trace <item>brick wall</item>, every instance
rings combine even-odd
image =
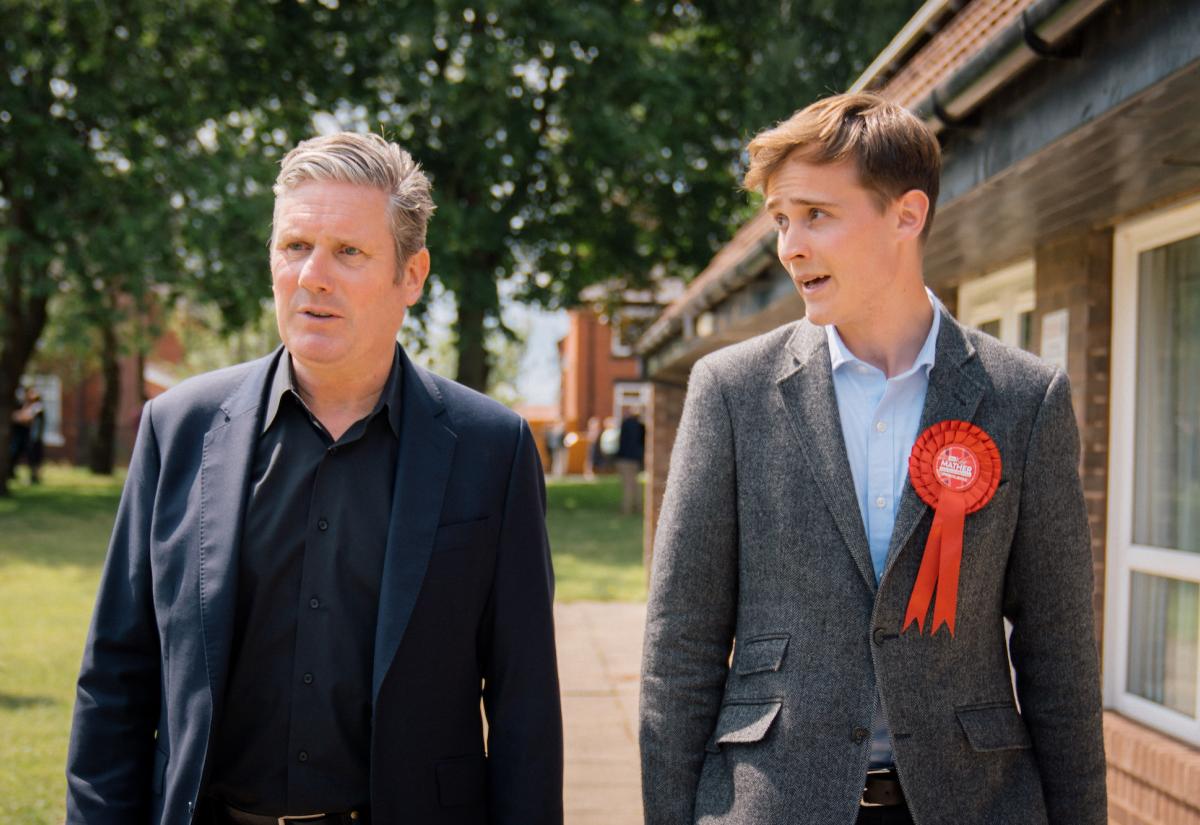
[[[1107,712],[1104,721],[1105,747],[1108,763],[1109,818],[1111,825],[1195,825],[1200,822],[1200,752],[1137,724],[1113,712]]]
[[[1047,313],[1064,308],[1069,311],[1068,346],[1068,376],[1071,382],[1072,398],[1081,437],[1081,476],[1091,529],[1095,584],[1093,601],[1098,639],[1102,639],[1104,603],[1108,452],[1109,390],[1112,290],[1112,232],[1100,229],[1057,238],[1035,249],[1036,293],[1032,346],[1035,352],[1041,349],[1041,319]]]
[[[651,386],[650,410],[646,418],[646,476],[643,551],[647,574],[652,554],[655,531],[666,485],[670,454],[674,443],[685,397],[685,387],[661,382],[653,382]]]

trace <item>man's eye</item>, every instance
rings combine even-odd
[[[351,256],[356,256],[361,254],[361,250],[359,248],[351,246],[347,246],[342,249],[343,254]]]
[[[809,220],[814,221],[821,217],[828,215],[823,209],[815,208],[809,209]]]
[[[777,227],[781,229],[786,229],[788,222],[787,216],[781,214],[774,215],[774,221]]]
[[[302,251],[307,247],[303,242],[293,241],[285,244],[285,249],[289,251]]]

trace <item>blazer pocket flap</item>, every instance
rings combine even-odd
[[[755,673],[780,670],[789,642],[790,637],[784,633],[777,635],[756,637],[739,644],[735,664],[735,670],[738,675],[746,675]]]
[[[484,797],[486,781],[486,758],[481,755],[470,755],[439,761],[435,767],[439,803],[444,807],[455,807],[481,803]]]
[[[752,702],[743,702],[726,704],[721,708],[715,731],[707,749],[713,752],[719,752],[719,745],[733,743],[751,743],[761,741],[773,723],[781,708],[782,700],[763,700]]]
[[[1028,731],[1017,709],[1011,704],[998,705],[962,707],[956,709],[956,715],[973,749],[982,752],[1029,748],[1032,746]]]
[[[438,525],[434,540],[433,551],[437,551],[467,547],[486,541],[490,538],[491,517],[484,517],[477,519]]]

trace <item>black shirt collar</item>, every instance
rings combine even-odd
[[[267,405],[261,432],[269,430],[277,416],[283,399],[290,394],[305,410],[308,410],[296,388],[291,356],[285,348],[282,356],[276,364],[267,400]],[[373,409],[365,418],[370,420],[386,406],[387,410],[388,422],[394,434],[399,437],[401,423],[402,379],[403,370],[399,344],[394,347],[392,366],[383,389]]]

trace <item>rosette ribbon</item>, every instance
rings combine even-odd
[[[952,637],[955,631],[958,585],[962,558],[965,516],[980,509],[990,501],[999,483],[1001,472],[1001,458],[997,447],[989,435],[974,424],[958,420],[947,420],[933,424],[918,437],[909,458],[909,479],[921,499],[934,508],[934,518],[905,616],[902,633],[915,621],[920,632],[936,589],[931,634],[935,634],[945,622]]]

